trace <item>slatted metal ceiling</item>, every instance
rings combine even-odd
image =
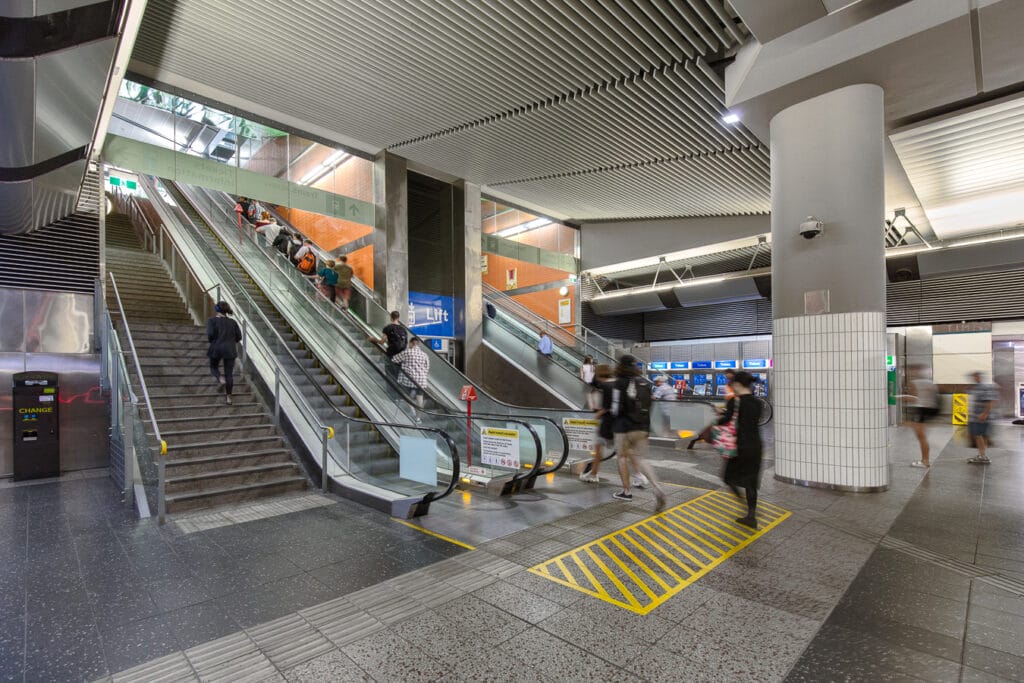
[[[760,213],[770,209],[767,149],[743,128],[725,125],[722,80],[708,64],[747,39],[745,28],[734,21],[721,0],[491,0],[411,0],[400,3],[383,0],[241,0],[225,4],[188,0],[150,0],[130,68],[170,83],[197,82],[211,91],[263,104],[289,118],[366,143],[368,152],[387,148],[414,161],[488,186],[559,215],[577,220]],[[248,30],[257,16],[265,36]]]
[[[1024,216],[1020,207],[1024,198],[1024,97],[1018,96],[982,108],[926,122],[892,134],[890,138],[935,233],[943,240],[976,232],[1020,224]]]

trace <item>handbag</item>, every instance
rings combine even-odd
[[[739,401],[736,401],[732,419],[727,423],[720,425],[711,426],[712,440],[712,444],[715,449],[723,458],[728,459],[736,457],[737,453],[737,431],[736,427],[737,423],[739,408]]]

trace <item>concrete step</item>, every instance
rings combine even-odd
[[[230,455],[249,450],[274,450],[286,447],[283,438],[279,436],[260,436],[247,438],[237,438],[230,441],[211,440],[189,443],[177,443],[164,437],[168,444],[168,457],[174,459],[187,459],[193,457],[199,457],[217,455]]]
[[[271,418],[261,410],[256,412],[241,412],[212,415],[206,415],[179,417],[171,417],[164,415],[156,415],[162,433],[185,430],[199,427],[205,429],[211,429],[231,427],[238,428],[265,426]],[[230,406],[224,405],[217,408],[235,409],[234,405]]]
[[[273,425],[260,424],[253,426],[240,425],[242,426],[225,425],[196,428],[194,424],[187,425],[184,429],[173,429],[161,424],[160,429],[162,437],[169,444],[173,443],[180,445],[201,444],[215,441],[225,445],[240,440],[276,436],[278,431]],[[152,439],[153,433],[148,434]]]
[[[200,492],[210,490],[219,490],[249,484],[273,482],[302,476],[298,466],[291,462],[284,463],[271,463],[241,467],[217,471],[187,474],[166,478],[166,495],[174,495],[187,492]]]
[[[164,390],[175,389],[178,393],[211,394],[221,393],[219,386],[210,375],[208,381],[196,384],[201,375],[159,375],[152,377],[146,376],[146,384],[151,393],[160,393]],[[234,387],[236,392],[245,379],[235,374]],[[129,374],[133,375],[132,379],[134,380],[134,369],[130,369]]]
[[[161,426],[166,420],[187,419],[216,419],[220,417],[239,414],[246,415],[255,414],[257,410],[263,415],[261,404],[255,401],[245,402],[234,396],[232,405],[226,405],[222,397],[219,402],[214,403],[204,402],[196,404],[196,396],[189,396],[189,404],[182,406],[154,406],[154,413]]]
[[[170,459],[166,461],[167,475],[177,477],[193,474],[213,472],[277,463],[292,463],[290,451],[283,449],[269,449],[261,451],[251,451],[221,455],[214,455],[207,457],[197,457],[186,459]]]
[[[286,479],[197,492],[180,493],[166,498],[167,510],[172,513],[240,503],[307,489],[307,480],[303,477],[294,477]]]
[[[211,378],[211,383],[192,387],[179,385],[175,386],[163,386],[147,387],[154,406],[172,407],[173,406],[192,405],[198,403],[220,402],[226,406],[224,396],[219,387],[213,383]],[[233,401],[244,402],[251,402],[255,399],[248,385],[242,385],[236,384],[233,393]]]

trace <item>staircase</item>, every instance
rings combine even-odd
[[[289,375],[302,391],[304,397],[319,418],[335,423],[337,409],[349,417],[364,418],[363,413],[346,391],[311,352],[296,331],[278,311],[241,265],[233,257],[180,190],[172,182],[166,182],[165,186],[198,230],[198,237],[232,275],[263,314],[269,325],[250,320],[251,330],[267,339],[283,338],[290,352],[282,347],[275,355],[282,368],[291,369]],[[352,472],[360,479],[385,486],[400,481],[398,454],[372,424],[364,422],[354,422],[349,424],[350,464]],[[402,491],[424,493],[433,488],[402,480]],[[295,366],[295,358],[308,371],[308,376]]]
[[[106,217],[106,268],[114,275],[162,438],[167,442],[165,499],[168,513],[216,506],[303,490],[308,481],[296,463],[291,450],[273,423],[273,419],[235,368],[234,404],[228,407],[218,385],[209,374],[205,328],[196,325],[171,281],[160,258],[143,250],[128,217],[114,212]],[[112,287],[108,285],[107,305],[122,337],[122,348],[129,349]],[[133,362],[128,365],[136,393],[142,395]],[[149,437],[155,452],[160,452],[150,425]]]

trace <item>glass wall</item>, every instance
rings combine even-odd
[[[338,254],[347,253],[357,276],[373,287],[373,247],[367,243],[372,228],[365,215],[366,207],[324,213],[314,208],[324,203],[319,197],[303,197],[302,187],[306,187],[373,204],[373,161],[352,155],[343,149],[326,145],[258,123],[226,111],[127,80],[122,83],[109,132],[115,135],[238,169],[237,180],[196,167],[191,175],[197,184],[230,192],[242,187],[266,187],[263,196],[253,197],[272,206],[288,221],[323,249]],[[259,177],[276,178],[276,183],[260,182]]]
[[[555,324],[570,327],[575,323],[577,290],[575,282],[579,252],[579,231],[556,221],[507,206],[489,199],[483,199],[481,208],[482,228],[484,235],[484,265],[483,282],[511,296],[514,300]]]

